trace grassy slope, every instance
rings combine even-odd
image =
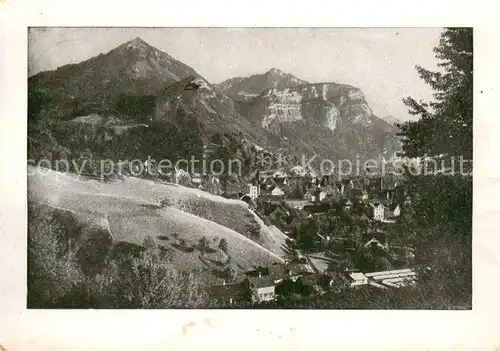
[[[252,220],[245,202],[225,199],[196,189],[192,189],[172,184],[164,184],[132,178],[117,182],[105,183],[94,180],[82,180],[73,175],[42,170],[37,172],[31,167],[28,172],[35,174],[29,176],[28,185],[30,200],[40,203],[44,203],[54,208],[73,212],[76,219],[87,226],[98,226],[110,233],[115,243],[121,241],[141,245],[147,236],[151,236],[160,244],[172,251],[173,264],[180,269],[211,268],[200,260],[200,251],[187,252],[177,249],[172,246],[176,239],[185,239],[188,245],[196,246],[200,238],[204,236],[212,243],[214,237],[225,238],[228,242],[228,252],[233,263],[243,269],[249,269],[256,265],[266,265],[276,262],[284,262],[279,256],[234,230],[242,228],[241,221]],[[200,208],[200,203],[212,211],[213,221],[183,211],[177,206],[163,206],[161,201],[168,197],[173,203],[182,204],[185,210]],[[271,233],[265,228],[261,228],[266,234],[261,243],[272,249],[280,248],[278,243],[285,240],[282,236],[271,237]],[[236,227],[230,228],[214,222],[216,221]],[[235,220],[237,215],[241,218],[238,226]],[[278,254],[283,251],[275,250]]]

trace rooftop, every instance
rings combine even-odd
[[[230,298],[234,297],[240,292],[241,288],[241,284],[239,281],[238,283],[234,283],[224,284],[213,285],[209,287],[209,294],[215,297],[225,297]]]

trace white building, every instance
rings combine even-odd
[[[416,273],[413,269],[407,268],[409,269],[403,269],[387,271],[375,272],[369,273],[365,273],[366,277],[379,283],[388,286],[397,288],[402,286],[411,285],[415,284]]]
[[[363,190],[362,193],[362,200],[368,200],[369,196],[368,192],[365,190]]]
[[[385,210],[385,208],[383,204],[379,204],[378,206],[374,206],[373,211],[373,216],[374,220],[380,221],[384,220]]]
[[[321,191],[319,194],[319,201],[322,201],[324,198],[325,200],[325,198],[327,194],[325,191]]]
[[[284,191],[282,189],[277,186],[272,190],[271,195],[276,196],[281,196],[285,195]]]
[[[364,285],[368,284],[368,279],[363,273],[359,272],[351,272],[349,275],[349,276],[353,281],[351,282],[351,286],[357,286]]]
[[[248,184],[248,193],[247,195],[253,200],[254,200],[258,197],[260,192],[259,191],[259,186],[254,185],[250,184]]]
[[[397,205],[393,212],[393,216],[395,217],[399,217],[401,213],[401,209],[399,205]]]
[[[270,301],[274,300],[275,298],[275,287],[276,286],[272,285],[271,286],[259,287],[254,289],[252,300],[255,302]]]
[[[273,176],[274,178],[278,178],[283,179],[287,177],[287,175],[284,171],[280,170],[279,170],[275,172],[274,172]]]

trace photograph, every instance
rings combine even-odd
[[[265,309],[372,310],[472,310],[473,124],[473,27],[57,27],[32,26],[27,29],[27,288],[26,309]]]

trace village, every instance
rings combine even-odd
[[[192,174],[180,170],[176,173],[175,182],[197,188],[223,197],[245,201],[253,212],[267,224],[275,226],[289,237],[287,244],[288,255],[285,265],[276,264],[269,267],[258,267],[241,275],[222,280],[210,286],[210,294],[222,305],[238,304],[242,300],[255,304],[264,303],[292,295],[311,297],[344,287],[359,288],[391,289],[415,282],[415,249],[411,234],[406,232],[405,225],[412,218],[412,204],[411,195],[405,187],[402,178],[392,173],[380,175],[376,172],[368,172],[360,176],[342,178],[332,175],[319,176],[314,170],[305,170],[300,167],[294,167],[288,171],[282,170],[254,171],[246,184],[227,182],[223,186],[218,178]]]

